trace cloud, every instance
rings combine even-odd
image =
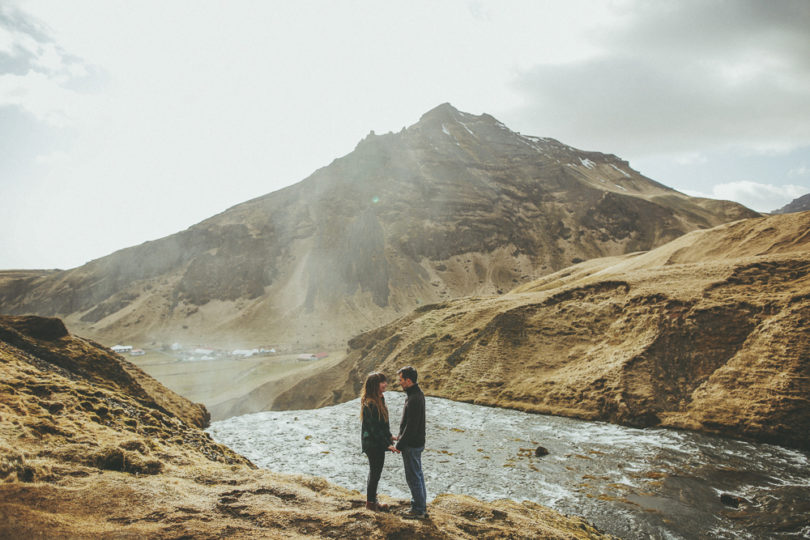
[[[778,185],[760,183],[749,181],[741,181],[719,184],[713,187],[710,197],[718,199],[733,200],[757,211],[764,212],[770,212],[781,207],[795,199],[810,192],[810,187],[795,185]]]
[[[519,74],[514,83],[526,102],[506,119],[524,130],[557,137],[579,146],[638,156],[667,152],[687,153],[732,146],[761,150],[786,150],[810,143],[810,31],[810,2],[799,0],[764,4],[756,1],[652,3],[641,1],[618,4],[624,8],[619,22],[594,34],[601,50],[598,54],[576,62],[538,65]]]
[[[788,177],[791,178],[806,176],[810,176],[810,168],[806,164],[802,163],[802,164],[796,167],[789,170],[787,174]]]
[[[32,72],[24,76],[12,74],[6,74],[0,75],[0,107],[16,107],[32,115],[41,122],[54,127],[65,127],[74,122],[80,121],[85,115],[92,112],[92,106],[83,99],[82,95],[64,87],[49,77],[40,73]]]
[[[9,6],[0,6],[0,107],[17,107],[31,114],[41,121],[57,127],[86,118],[95,108],[87,102],[86,95],[96,87],[99,79],[104,77],[101,70],[84,62],[79,58],[64,51],[50,36],[46,27],[31,16]]]

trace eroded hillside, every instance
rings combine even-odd
[[[316,407],[357,397],[362,379],[371,369],[393,374],[401,366],[412,364],[421,372],[420,385],[431,395],[489,405],[639,426],[656,425],[724,434],[807,448],[810,442],[810,212],[745,220],[704,231],[695,231],[653,251],[589,261],[519,287],[504,295],[471,297],[425,306],[394,322],[350,340],[351,353],[341,365],[300,384],[275,399],[274,409]]]
[[[151,343],[264,344],[290,348],[343,346],[348,337],[388,322],[418,306],[470,295],[500,293],[579,261],[653,248],[690,231],[757,214],[735,203],[689,197],[645,178],[617,156],[578,150],[552,139],[526,136],[512,131],[489,115],[470,115],[445,104],[425,114],[417,123],[400,132],[367,136],[354,150],[295,185],[239,205],[172,236],[122,250],[72,270],[47,274],[0,278],[0,312],[62,317],[73,331],[111,344],[123,340]]]
[[[364,509],[364,497],[315,477],[287,476],[255,468],[249,461],[214,441],[199,428],[206,423],[207,411],[169,391],[117,355],[89,341],[69,335],[60,320],[34,317],[0,317],[0,537],[7,538],[337,538],[494,538],[513,537],[560,538],[600,538],[604,536],[582,520],[563,516],[537,504],[505,501],[485,503],[463,496],[443,495],[430,505],[431,520],[423,522],[406,521],[394,513],[374,513]],[[407,502],[394,500],[395,507]]]

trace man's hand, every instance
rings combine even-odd
[[[396,447],[392,445],[388,447],[388,451],[389,450],[395,453],[401,453],[401,451],[396,448]]]
[[[399,440],[399,437],[397,436],[392,436],[392,440],[395,441]]]

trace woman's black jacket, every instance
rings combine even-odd
[[[372,449],[377,450],[384,450],[393,444],[393,441],[388,420],[385,419],[377,407],[374,403],[367,403],[363,408],[363,415],[361,437],[362,451],[365,453]]]

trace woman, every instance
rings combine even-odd
[[[399,454],[399,452],[393,445],[393,438],[389,428],[388,411],[383,395],[388,383],[385,375],[378,372],[372,372],[367,377],[360,395],[362,428],[361,435],[362,450],[368,457],[370,467],[367,486],[367,497],[366,508],[375,511],[389,509],[387,504],[377,502],[377,488],[384,464],[386,449]]]

